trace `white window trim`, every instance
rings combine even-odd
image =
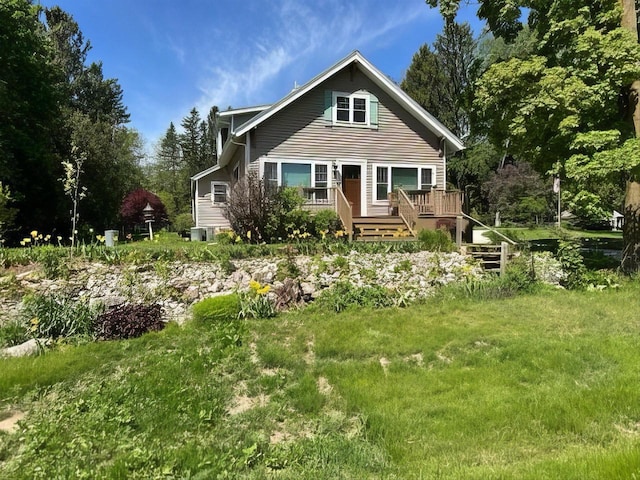
[[[377,199],[377,167],[387,168],[387,194],[391,193],[392,179],[392,168],[408,168],[417,169],[418,180],[418,184],[421,190],[426,187],[422,183],[422,170],[431,170],[433,184],[431,184],[432,189],[436,189],[437,181],[437,169],[435,165],[423,165],[403,163],[372,163],[372,200],[373,204],[380,205],[389,204],[388,199],[381,200]]]
[[[332,168],[332,161],[307,159],[291,158],[284,158],[280,157],[276,158],[268,157],[259,159],[259,177],[264,179],[265,168],[264,166],[265,162],[277,164],[276,170],[277,172],[277,186],[282,187],[282,165],[283,163],[311,165],[311,183],[310,188],[316,188],[316,165],[325,165],[327,168],[327,189],[333,187]]]
[[[356,92],[352,93],[333,91],[332,94],[332,125],[342,125],[366,127],[371,127],[370,120],[371,113],[370,96],[369,94]],[[337,119],[337,97],[345,97],[349,98],[349,121],[342,121]],[[353,122],[354,111],[353,107],[354,103],[353,98],[365,99],[365,122]]]
[[[227,204],[229,200],[230,186],[228,182],[215,181],[211,181],[211,201],[213,205],[225,205]],[[225,201],[223,202],[216,202],[215,199],[214,190],[215,186],[221,186],[221,185],[225,187]]]

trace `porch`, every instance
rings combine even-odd
[[[415,238],[420,228],[439,228],[444,227],[451,229],[456,227],[456,219],[462,211],[462,192],[456,191],[407,191],[399,189],[389,195],[388,216],[354,217],[353,212],[353,207],[340,188],[331,188],[326,197],[327,201],[332,203],[345,228],[350,240],[355,237],[382,240],[405,238]]]

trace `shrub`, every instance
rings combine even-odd
[[[238,319],[240,307],[240,301],[237,293],[207,298],[197,303],[193,307],[193,318],[196,322],[207,323],[215,323]]]
[[[176,216],[172,226],[174,231],[181,232],[186,232],[190,231],[190,228],[194,226],[192,215],[189,213],[183,213]]]
[[[91,336],[93,332],[93,321],[101,311],[101,307],[92,307],[85,301],[76,301],[68,297],[52,295],[32,295],[25,298],[22,316],[30,326],[29,330],[32,336],[53,338],[77,336]]]
[[[580,244],[574,240],[560,240],[557,253],[557,258],[560,262],[565,276],[560,284],[569,289],[574,289],[583,288],[586,282],[585,277],[587,271],[584,262],[580,249]]]
[[[312,233],[317,236],[322,237],[327,234],[332,235],[337,231],[342,229],[342,224],[338,215],[334,210],[328,209],[321,209],[312,218]]]
[[[42,266],[45,276],[50,279],[55,279],[61,277],[65,277],[68,273],[68,269],[66,263],[66,251],[62,249],[51,246],[40,248],[37,257]]]
[[[112,307],[108,310],[97,317],[94,324],[94,330],[97,337],[103,340],[114,340],[134,338],[138,337],[150,331],[158,331],[163,329],[165,325],[162,319],[162,309],[160,305],[156,304],[149,305],[133,304],[125,304]]]
[[[420,242],[425,250],[434,251],[450,252],[455,250],[455,245],[451,238],[451,236],[448,231],[441,229],[432,230],[424,229],[419,232],[418,237],[419,242]]]

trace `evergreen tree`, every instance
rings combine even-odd
[[[469,124],[468,103],[466,93],[473,79],[474,52],[477,46],[468,23],[461,24],[451,23],[445,25],[443,33],[438,35],[433,45],[433,52],[427,45],[423,45],[415,55],[403,81],[400,86],[424,108],[438,119],[456,135],[463,136],[469,134]]]

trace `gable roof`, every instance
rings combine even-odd
[[[426,111],[396,84],[388,78],[361,55],[359,51],[355,50],[341,60],[318,75],[302,86],[293,90],[279,101],[270,106],[242,125],[234,132],[233,137],[237,139],[262,123],[343,69],[351,64],[357,64],[360,71],[416,118],[428,129],[447,142],[448,151],[454,153],[465,148],[463,142],[431,114]],[[224,166],[230,159],[238,145],[228,141],[222,153],[219,163]]]

